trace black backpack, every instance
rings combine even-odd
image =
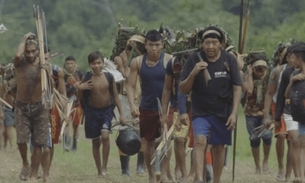
[[[305,81],[297,81],[299,82],[295,82],[291,88],[290,93],[290,103],[291,113],[293,120],[301,123],[305,123]]]

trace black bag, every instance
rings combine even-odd
[[[305,81],[297,81],[299,82],[295,82],[291,88],[290,93],[290,103],[291,113],[293,120],[301,123],[305,123]]]

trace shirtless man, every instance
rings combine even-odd
[[[42,147],[47,146],[49,125],[49,109],[46,108],[42,102],[41,77],[41,62],[38,56],[39,52],[38,42],[33,33],[27,33],[23,38],[17,49],[16,54],[13,61],[16,73],[16,82],[17,88],[15,106],[15,117],[17,136],[17,142],[23,165],[19,178],[26,181],[29,178],[36,180],[39,165],[41,161],[46,165],[50,163],[48,159],[42,158]],[[27,142],[29,142],[30,138],[34,148],[31,159],[31,166],[27,157]]]
[[[78,86],[78,100],[81,101],[82,107],[84,112],[85,120],[85,137],[92,140],[92,149],[95,162],[99,177],[108,175],[107,171],[107,167],[108,159],[110,148],[109,136],[109,132],[111,132],[111,122],[114,113],[113,110],[116,104],[120,114],[119,120],[122,125],[124,122],[124,116],[122,110],[120,101],[118,95],[115,82],[112,74],[101,71],[104,63],[104,58],[102,54],[98,51],[94,51],[88,55],[88,62],[92,72],[87,72],[84,76],[81,82]],[[102,164],[101,166],[100,149],[101,143],[103,147],[102,150]],[[112,77],[112,83],[109,83],[109,81]],[[111,78],[108,81],[107,77]],[[90,74],[90,77],[87,76]]]

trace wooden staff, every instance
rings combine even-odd
[[[211,80],[211,77],[207,69],[207,68],[203,70],[203,75],[205,82],[206,86],[208,86],[208,81]],[[197,55],[200,61],[204,61],[200,54],[200,52],[197,52]]]
[[[247,13],[245,17],[244,24],[243,32],[242,36],[241,49],[239,53],[242,54],[244,49],[245,42],[247,31],[248,24],[249,20],[250,6],[250,0],[248,0],[247,9]]]
[[[13,109],[13,107],[3,99],[0,97],[0,101],[4,104],[11,109]]]
[[[232,174],[232,182],[236,181],[235,180],[235,164],[236,152],[237,136],[237,122],[238,118],[236,116],[236,124],[234,132],[233,141],[233,157]],[[240,7],[240,19],[239,24],[240,22],[239,29],[239,33],[238,48],[238,52],[241,53],[242,49],[241,50],[242,46],[241,48],[242,30],[243,14],[243,0],[241,0]]]

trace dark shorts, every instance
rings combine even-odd
[[[193,130],[194,134],[194,138],[199,135],[203,135],[209,138],[209,144],[216,145],[221,145],[225,144],[227,145],[231,145],[232,137],[232,132],[231,130],[227,130],[228,127],[226,125],[226,120],[225,118],[217,117],[219,116],[209,115],[211,116],[197,117],[192,121]]]
[[[271,130],[267,130],[263,133],[261,135],[260,138],[256,138],[255,139],[251,139],[252,135],[255,133],[255,129],[260,126],[263,125],[263,121],[264,119],[263,117],[249,116],[245,116],[246,120],[246,125],[249,136],[249,139],[252,141],[260,141],[260,139],[261,138],[264,139],[271,139],[273,134]]]
[[[31,142],[36,145],[41,146],[47,146],[48,144],[49,128],[49,115],[50,117],[49,109],[45,109],[44,105],[40,102],[36,103],[26,103],[16,102],[15,107],[15,118],[17,137],[17,144],[27,143],[31,138]]]
[[[114,115],[113,109],[114,111],[114,107],[115,106],[111,105],[105,108],[95,108],[88,105],[85,107],[87,107],[85,115],[85,134],[86,138],[91,139],[95,139],[100,137],[101,133],[101,131],[107,131],[111,132],[111,121]]]
[[[4,105],[3,110],[5,116],[4,121],[4,125],[7,127],[14,126],[14,112],[9,108],[5,106]]]
[[[161,128],[159,112],[157,111],[149,110],[145,110],[140,108],[139,110],[140,112],[140,118],[139,116],[140,124],[140,137],[143,138],[143,137],[148,141],[150,141],[160,137],[161,133]],[[172,125],[173,121],[173,116],[174,110],[172,109],[170,109],[169,114],[169,118],[168,131]]]

